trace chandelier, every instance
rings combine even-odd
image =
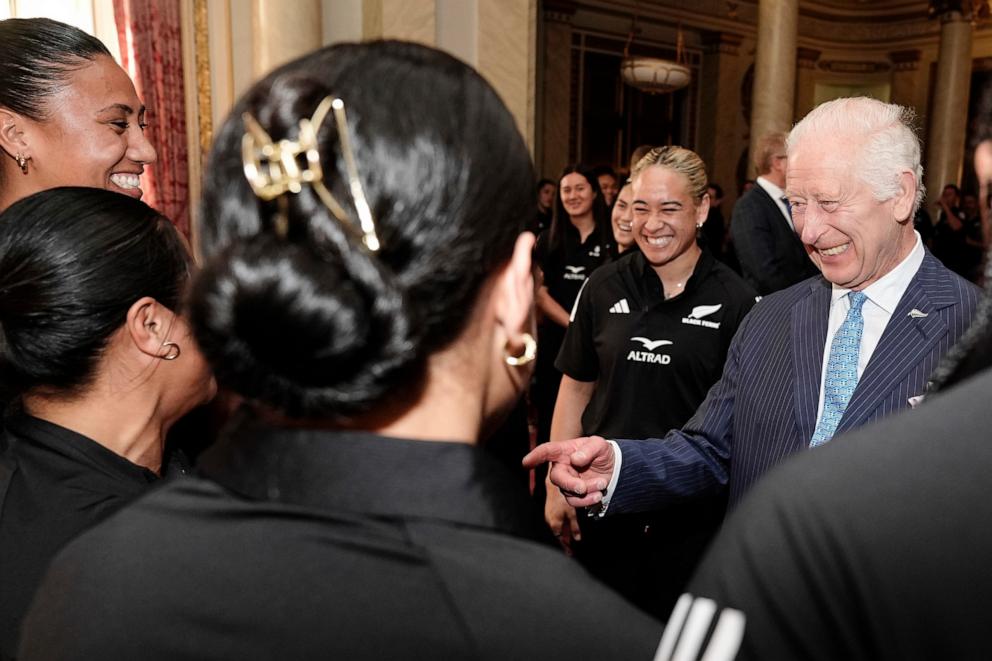
[[[621,76],[625,83],[649,94],[661,94],[670,93],[687,86],[691,80],[691,70],[684,64],[683,51],[684,44],[681,23],[678,28],[675,60],[642,56],[634,56],[630,54],[630,47],[636,33],[636,6],[632,20],[631,31],[624,49],[624,56],[621,63]]]

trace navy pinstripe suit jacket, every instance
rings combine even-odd
[[[657,509],[670,503],[729,488],[729,503],[732,508],[756,479],[786,456],[807,448],[815,427],[823,356],[829,313],[831,285],[819,275],[762,299],[743,321],[732,342],[721,379],[712,387],[701,406],[681,430],[672,430],[664,438],[641,441],[618,441],[623,455],[619,480],[608,513]],[[902,298],[869,361],[837,430],[838,434],[909,407],[908,398],[925,393],[930,376],[938,362],[968,326],[975,310],[979,289],[950,271],[928,252]],[[927,316],[909,316],[914,308]]]

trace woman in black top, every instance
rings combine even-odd
[[[598,269],[580,294],[556,365],[564,372],[554,414],[552,441],[594,434],[610,438],[645,438],[685,424],[721,375],[728,348],[740,322],[754,304],[756,293],[739,277],[696,244],[697,231],[706,219],[709,205],[705,167],[698,154],[682,147],[664,147],[651,150],[635,167],[631,196],[633,237],[641,251]],[[722,518],[724,503],[721,498],[705,499],[664,513],[592,519],[576,514],[556,487],[549,488],[545,515],[553,531],[566,546],[573,535],[581,541],[571,546],[590,569],[644,609],[663,619],[668,615],[706,543]]]
[[[0,214],[0,392],[10,409],[0,447],[0,658],[14,657],[20,620],[49,560],[64,543],[145,491],[163,472],[163,445],[166,431],[183,414],[211,397],[216,387],[179,311],[181,294],[189,276],[191,258],[170,221],[136,199],[97,189],[63,188],[48,190],[23,199]]]
[[[633,195],[632,184],[628,181],[620,189],[611,211],[611,224],[617,255],[621,255],[631,249],[638,250],[633,233],[633,211],[632,207]]]
[[[46,18],[0,20],[0,124],[5,128],[0,133],[0,210],[35,192],[59,186],[83,186],[101,188],[138,198],[143,194],[138,180],[145,166],[156,161],[156,151],[145,136],[145,110],[127,73],[116,63],[102,41],[74,27]]]
[[[580,164],[565,167],[559,182],[559,194],[551,227],[539,238],[535,251],[535,260],[540,279],[536,302],[541,315],[538,331],[539,350],[532,398],[538,413],[538,442],[548,441],[555,399],[561,374],[553,365],[569,321],[569,314],[580,289],[592,271],[609,259],[614,248],[609,212],[592,169]]]
[[[528,230],[536,234],[539,234],[550,227],[553,215],[553,211],[555,200],[557,196],[557,183],[549,179],[541,178],[535,187],[537,207],[533,222],[529,225]]]
[[[534,256],[539,278],[536,302],[540,314],[538,329],[538,351],[534,382],[531,389],[531,400],[537,414],[537,443],[549,441],[553,413],[561,375],[554,363],[569,322],[569,315],[580,290],[591,273],[610,258],[614,250],[610,213],[600,190],[598,180],[592,168],[577,164],[565,167],[559,182],[559,194],[556,200],[554,217],[551,227],[538,238]],[[540,506],[545,499],[544,467],[535,470],[534,500]]]
[[[25,659],[518,658],[652,658],[659,628],[555,551],[529,539],[525,492],[474,446],[496,426],[528,382],[533,355],[533,235],[521,231],[532,207],[530,158],[511,115],[482,77],[454,58],[423,46],[396,41],[328,47],[279,68],[246,92],[217,136],[204,189],[202,246],[206,258],[190,297],[195,333],[220,380],[247,400],[239,422],[199,460],[203,476],[166,485],[71,544],[54,563],[26,622],[21,650]]]

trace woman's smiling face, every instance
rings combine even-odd
[[[66,85],[50,96],[45,105],[46,118],[41,121],[25,120],[25,137],[29,150],[26,155],[30,157],[28,172],[39,190],[63,186],[81,186],[103,188],[138,198],[142,195],[139,178],[145,166],[156,161],[156,152],[144,134],[144,108],[127,73],[109,57],[99,56],[69,74]]]

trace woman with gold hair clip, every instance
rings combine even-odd
[[[526,387],[534,359],[532,235],[522,230],[532,211],[532,165],[510,114],[489,85],[465,64],[434,49],[394,41],[329,47],[287,64],[250,88],[219,133],[210,160],[202,209],[204,264],[190,295],[193,329],[220,382],[244,397],[246,404],[229,432],[200,458],[201,477],[167,485],[69,545],[54,563],[26,621],[21,649],[22,659],[372,659],[653,658],[661,627],[598,583],[555,549],[539,543],[540,522],[529,519],[527,492],[477,449]]]

